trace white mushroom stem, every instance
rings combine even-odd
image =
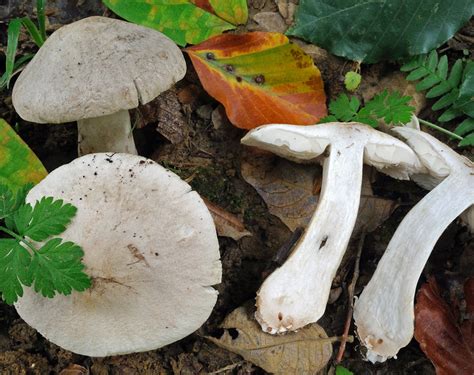
[[[310,323],[316,322],[324,313],[332,282],[346,249],[355,224],[360,200],[363,166],[364,162],[374,166],[385,173],[398,178],[407,178],[407,174],[420,166],[419,162],[413,151],[402,142],[365,125],[354,123],[328,123],[313,126],[277,125],[264,126],[251,131],[242,139],[242,143],[267,150],[289,159],[299,161],[313,161],[326,151],[329,155],[324,162],[322,191],[317,208],[305,232],[286,262],[266,279],[258,292],[256,317],[265,332],[274,333],[296,330]]]
[[[134,142],[130,119],[129,110],[121,110],[121,111],[108,115],[94,118],[90,118],[77,121],[78,127],[78,152],[79,156],[94,153],[106,152],[119,153],[124,153],[137,155],[137,151]]]
[[[284,265],[271,274],[265,281],[258,293],[257,300],[258,311],[256,317],[264,331],[273,333],[296,329],[319,319],[324,313],[332,282],[347,247],[357,216],[361,192],[364,144],[353,145],[347,153],[348,141],[331,144],[329,157],[325,160],[322,190],[317,208],[305,232],[297,245],[297,249],[290,256]]]
[[[425,165],[432,170],[439,167],[440,157],[450,170],[449,176],[420,201],[407,215],[397,229],[376,269],[372,278],[355,305],[354,318],[360,340],[368,348],[367,359],[373,362],[383,362],[388,358],[395,357],[399,350],[411,341],[414,330],[414,300],[417,283],[425,265],[438,239],[450,223],[464,211],[474,204],[474,167],[472,163],[426,133],[411,129],[401,128],[396,131],[407,139]]]

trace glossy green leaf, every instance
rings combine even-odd
[[[245,23],[248,16],[247,4],[245,0],[128,0],[104,0],[105,5],[121,17],[129,21],[158,30],[172,39],[179,45],[184,46],[188,43],[197,44],[223,32],[227,30],[234,29],[236,24]]]
[[[40,161],[27,145],[9,125],[2,119],[0,119],[0,184],[5,184],[14,191],[28,183],[37,183],[43,179],[48,173]]]
[[[371,0],[301,0],[295,19],[295,26],[290,29],[288,33],[294,36],[300,37],[327,50],[336,55],[345,57],[355,61],[360,61],[371,63],[383,60],[400,58],[429,52],[451,38],[457,30],[468,21],[474,12],[474,2],[470,0],[422,0],[389,1]]]

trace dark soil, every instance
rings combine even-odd
[[[191,65],[188,60],[188,75],[176,88],[167,93],[167,98],[176,104],[174,118],[182,118],[176,124],[180,129],[168,129],[168,136],[160,134],[156,129],[165,125],[158,120],[162,117],[163,98],[134,113],[142,126],[134,132],[140,153],[155,160],[187,180],[198,193],[241,218],[253,236],[236,241],[226,238],[219,238],[223,267],[223,281],[218,287],[219,299],[209,320],[197,332],[178,342],[156,351],[98,359],[81,356],[66,351],[47,341],[20,319],[14,308],[0,302],[0,374],[55,374],[72,364],[84,366],[93,374],[210,374],[237,362],[235,368],[218,373],[227,374],[264,374],[265,372],[235,354],[219,348],[206,340],[203,335],[219,335],[218,326],[229,312],[254,298],[269,263],[279,248],[289,240],[291,233],[279,219],[269,214],[265,204],[253,188],[240,177],[241,137],[245,133],[223,121],[218,128],[211,118],[212,113],[220,105],[204,92]],[[11,104],[11,91],[0,92],[0,117],[17,126],[18,131],[50,171],[76,157],[76,124],[52,125],[38,125],[25,122],[18,117]],[[365,238],[360,267],[361,274],[356,289],[356,294],[360,293],[370,278],[394,230],[410,208],[427,193],[411,182],[399,182],[377,174],[373,187],[376,195],[398,200],[401,205],[385,223]],[[425,282],[428,275],[433,275],[448,289],[451,280],[462,280],[472,272],[474,263],[474,241],[463,226],[453,222],[438,242],[419,283]],[[375,365],[363,361],[358,340],[348,345],[342,364],[357,374],[434,374],[434,368],[414,340],[399,353],[398,359]],[[348,306],[347,286],[352,276],[358,238],[354,238],[333,284],[335,297],[320,323],[326,330],[329,336],[342,334]],[[47,2],[52,31],[59,26],[87,16],[109,14],[98,0],[69,1],[59,0]],[[322,73],[328,97],[336,97],[343,89],[343,79],[345,72],[353,68],[353,63],[325,54],[314,57]],[[6,22],[14,17],[32,14],[31,1],[6,0],[0,10],[0,48],[4,50],[6,42]],[[396,65],[385,63],[362,67],[363,76],[380,78],[398,69]],[[263,10],[276,11],[275,3],[270,0],[250,1],[251,15]],[[34,50],[34,46],[23,37],[20,44],[21,53]],[[454,59],[462,53],[455,45],[447,51]],[[183,135],[171,144],[169,132],[177,131]],[[0,71],[4,71],[4,54],[0,54]],[[325,373],[333,373],[334,368],[330,362]],[[430,118],[429,108],[423,112],[423,117]],[[182,100],[191,91],[191,100]],[[256,24],[249,22],[248,29],[254,28]],[[439,132],[437,137],[447,141]]]

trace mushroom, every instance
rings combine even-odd
[[[177,176],[154,162],[138,156],[126,154],[89,154],[55,170],[31,190],[26,199],[30,204],[45,196],[52,196],[73,204],[78,208],[76,216],[61,237],[80,244],[84,251],[83,261],[92,280],[92,288],[83,292],[74,292],[69,296],[59,295],[52,299],[45,298],[26,287],[24,295],[15,305],[20,316],[50,341],[70,351],[84,355],[98,357],[151,350],[179,340],[199,328],[209,316],[217,299],[217,291],[211,286],[221,281],[221,266],[218,241],[212,217],[199,195]]]
[[[393,137],[360,123],[327,123],[311,126],[279,125],[268,125],[250,131],[242,140],[244,145],[255,146],[291,160],[313,162],[327,150],[330,154],[324,159],[322,189],[317,208],[305,231],[286,262],[265,280],[257,295],[257,308],[256,317],[264,330],[270,333],[276,333],[297,329],[318,320],[324,313],[333,279],[349,242],[356,220],[360,198],[363,166],[364,162],[393,177],[406,180],[409,175],[420,168],[420,164],[415,154],[407,145]]]
[[[38,123],[61,123],[74,121],[78,122],[79,155],[97,152],[114,152],[137,153],[130,124],[129,109],[135,108],[152,100],[183,77],[186,70],[185,60],[180,50],[173,41],[157,31],[122,21],[103,17],[90,17],[60,28],[50,36],[26,68],[20,75],[13,89],[12,99],[16,112],[25,120]]]
[[[368,350],[366,357],[373,362],[382,362],[397,355],[398,351],[409,343],[413,336],[414,328],[414,301],[417,283],[425,265],[437,241],[448,225],[466,210],[474,205],[474,164],[466,158],[456,153],[449,147],[428,134],[414,129],[400,127],[393,130],[404,138],[417,154],[421,161],[435,178],[446,177],[409,212],[398,227],[381,259],[373,276],[355,304],[354,317],[359,338]]]

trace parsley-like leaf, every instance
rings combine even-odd
[[[30,255],[26,249],[14,239],[0,239],[0,291],[4,300],[7,304],[11,304],[17,301],[17,299],[23,295],[23,285],[31,286],[31,278],[28,270],[30,265],[31,259]]]
[[[81,248],[72,242],[64,242],[59,238],[51,238],[39,248],[37,243],[31,241],[43,241],[52,236],[62,233],[75,215],[77,209],[73,206],[51,197],[44,197],[33,206],[25,203],[25,198],[31,186],[26,186],[14,193],[6,185],[0,185],[0,220],[4,221],[4,226],[0,225],[0,231],[14,238],[0,239],[0,292],[4,301],[9,304],[16,302],[23,294],[23,286],[29,286],[34,285],[34,290],[46,297],[53,297],[57,292],[68,296],[73,290],[82,291],[91,286],[91,280],[84,272],[85,267],[81,261],[84,254]]]
[[[407,104],[412,98],[408,96],[402,96],[397,92],[388,93],[387,90],[374,96],[372,100],[368,101],[364,107],[360,109],[360,101],[355,97],[349,98],[346,94],[342,94],[335,100],[329,104],[329,109],[330,115],[322,119],[321,122],[340,121],[344,122],[355,121],[367,124],[373,127],[377,127],[380,121],[384,121],[386,124],[399,125],[410,121],[414,108]]]
[[[50,240],[38,251],[34,253],[30,269],[31,274],[34,280],[34,288],[36,292],[40,292],[44,297],[54,297],[56,291],[67,296],[74,290],[83,291],[91,286],[91,280],[83,271],[85,266],[80,262],[84,254],[81,248],[72,242],[63,242],[58,237]]]
[[[74,216],[77,210],[72,204],[66,204],[61,200],[55,200],[51,197],[44,197],[34,205],[34,209],[30,204],[26,204],[20,207],[13,217],[17,231],[22,236],[26,236],[36,241],[42,241],[53,235],[57,235],[63,232]]]

